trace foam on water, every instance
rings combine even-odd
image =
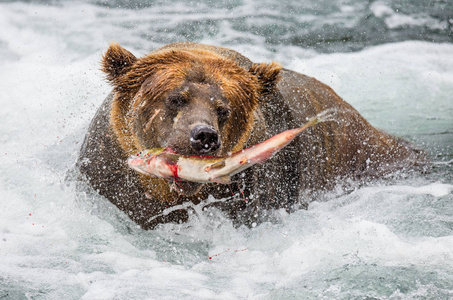
[[[112,35],[112,23],[103,24],[96,15],[108,13],[106,8],[65,3],[62,8],[29,4],[13,3],[0,8],[0,46],[5,58],[0,61],[0,139],[2,148],[0,162],[0,298],[13,299],[225,299],[364,298],[368,297],[398,299],[431,298],[445,299],[453,297],[453,182],[452,178],[453,110],[451,102],[453,75],[453,45],[421,42],[406,42],[377,46],[357,53],[320,55],[292,45],[281,45],[276,52],[269,50],[260,38],[237,46],[255,60],[278,60],[288,67],[315,77],[327,83],[378,127],[413,140],[426,149],[435,163],[431,173],[384,180],[346,192],[340,189],[316,197],[308,209],[289,214],[281,211],[275,212],[275,222],[261,224],[251,228],[234,228],[231,222],[216,210],[203,211],[201,206],[194,206],[188,224],[167,224],[153,231],[142,231],[105,199],[83,191],[70,176],[88,124],[109,89],[97,67],[101,49],[106,47],[104,32]],[[145,14],[135,11],[112,11],[115,20]],[[252,36],[230,28],[228,21],[223,27],[226,42],[233,35]],[[136,47],[140,50],[147,41],[130,35],[128,39],[139,42]],[[62,30],[40,14],[61,20]],[[76,47],[85,34],[91,38]],[[202,41],[214,43],[213,39],[207,37]],[[27,28],[26,19],[34,25]]]

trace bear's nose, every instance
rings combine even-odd
[[[211,153],[215,151],[219,148],[221,143],[219,139],[219,135],[215,129],[211,127],[203,125],[198,125],[191,131],[190,136],[190,140],[192,148],[196,151],[201,154],[207,154]]]

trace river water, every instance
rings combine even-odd
[[[1,2],[0,8],[0,299],[453,299],[453,5],[451,1],[361,1],[357,0],[283,1],[186,1],[157,0],[148,2],[52,1]],[[328,84],[375,126],[412,141],[427,151],[434,165],[428,174],[409,174],[398,179],[386,179],[345,192],[340,189],[320,195],[307,208],[288,215],[281,211],[275,212],[275,221],[248,228],[236,228],[218,211],[205,212],[196,206],[188,224],[167,224],[153,231],[142,231],[105,199],[79,191],[70,176],[90,120],[110,89],[99,69],[99,61],[109,42],[117,41],[138,56],[167,43],[188,40],[232,48],[257,61],[278,61],[286,67],[316,78]]]

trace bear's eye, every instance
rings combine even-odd
[[[216,108],[219,121],[219,123],[225,122],[228,118],[230,114],[231,110],[227,107],[223,106],[221,106]]]
[[[172,95],[167,98],[166,103],[167,107],[168,107],[171,109],[177,109],[182,107],[186,105],[188,102],[187,98],[182,95]]]

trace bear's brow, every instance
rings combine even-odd
[[[196,94],[200,91],[200,87],[209,94],[216,99],[220,98],[221,99],[225,101],[225,99],[221,91],[221,87],[220,89],[216,84],[212,84],[207,82],[194,82],[186,81],[178,88],[172,92],[172,94],[176,94],[188,97]]]
[[[184,97],[188,98],[191,94],[191,92],[189,88],[188,87],[184,87],[181,91],[178,92],[178,94]]]
[[[182,85],[178,88],[172,91],[171,90],[167,96],[168,97],[181,97],[188,98],[190,97],[192,93],[190,89],[185,82],[183,85]]]
[[[214,101],[214,106],[220,108],[229,108],[229,105],[225,98],[221,97],[221,98],[216,97]]]

